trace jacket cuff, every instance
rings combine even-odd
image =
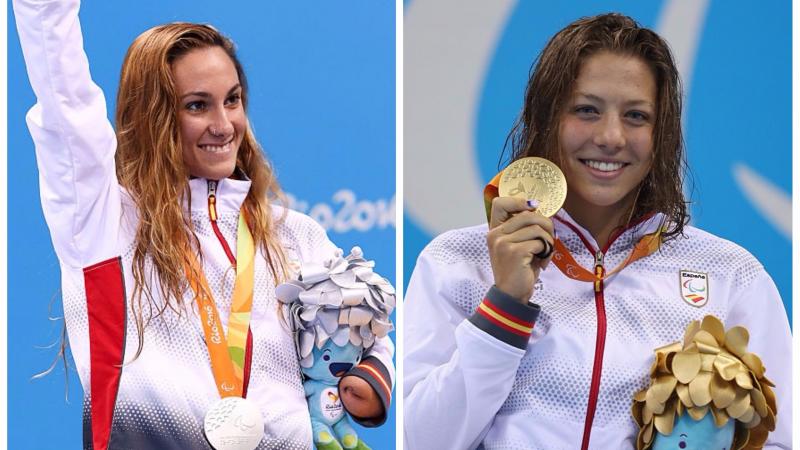
[[[496,338],[515,347],[525,350],[541,307],[533,303],[523,304],[513,297],[499,290],[496,286],[492,286],[486,294],[484,299],[478,306],[474,314],[468,319],[472,324]]]
[[[351,415],[351,418],[364,427],[376,427],[381,425],[386,421],[388,409],[391,404],[391,398],[392,388],[390,372],[379,359],[373,356],[367,356],[355,367],[350,370],[347,374],[349,376],[356,376],[364,380],[371,386],[378,396],[381,401],[383,408],[383,412],[380,416],[369,418],[361,418]]]

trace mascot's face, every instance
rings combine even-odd
[[[696,421],[684,411],[684,414],[676,418],[672,433],[668,436],[658,433],[654,439],[653,450],[731,450],[735,428],[735,420],[731,419],[721,428],[716,427],[710,411],[701,420]]]
[[[343,346],[339,346],[334,343],[332,339],[328,339],[321,349],[314,346],[313,353],[314,362],[310,368],[302,368],[302,372],[307,376],[312,379],[325,382],[328,384],[336,385],[341,377],[345,375],[352,367],[360,362],[361,356],[363,350],[362,346],[356,346],[349,343]]]

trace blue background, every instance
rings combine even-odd
[[[692,224],[745,247],[761,261],[778,286],[791,322],[791,232],[782,231],[755,209],[733,179],[733,166],[741,163],[773,184],[786,199],[791,199],[791,2],[761,3],[710,1],[702,24],[692,72],[688,78],[690,89],[685,92],[684,133],[688,158],[694,182],[686,185],[691,203]],[[576,18],[614,11],[629,15],[645,26],[655,29],[667,1],[642,2],[630,0],[575,2],[518,2],[513,7],[486,67],[473,127],[476,149],[471,150],[484,184],[499,170],[498,162],[507,134],[520,110],[532,62],[552,35]],[[419,219],[410,215],[407,208],[404,217],[404,280],[407,284],[419,253],[437,232],[424,227]],[[404,166],[406,183],[428,183],[415,176],[414,167]],[[405,1],[406,9],[429,0]],[[475,202],[482,204],[483,198],[475,198]],[[406,54],[413,50],[406,46]]]
[[[377,260],[376,270],[394,283],[395,265],[395,4],[365,0],[341,3],[300,1],[266,2],[158,1],[144,0],[136,2],[87,2],[81,12],[84,40],[94,79],[106,94],[110,120],[113,116],[120,66],[128,45],[145,29],[164,22],[187,21],[211,23],[236,42],[250,85],[250,120],[260,141],[275,166],[282,186],[294,200],[294,207],[319,219],[329,232],[329,237],[347,252],[354,245],[360,245],[368,258]],[[8,448],[64,449],[82,447],[82,390],[75,370],[70,366],[67,387],[61,362],[50,375],[33,380],[31,376],[48,368],[57,354],[57,348],[43,348],[60,340],[63,321],[48,321],[48,316],[61,317],[59,269],[41,210],[32,142],[23,117],[35,101],[25,72],[12,9],[8,4],[8,262]],[[395,448],[394,407],[385,426],[360,432],[373,449]],[[69,401],[65,403],[65,390],[68,386]]]

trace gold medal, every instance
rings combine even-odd
[[[563,206],[567,193],[567,186],[565,177],[559,168],[549,160],[538,157],[526,157],[515,161],[503,170],[499,184],[498,192],[500,197],[513,197],[538,200],[539,204],[537,211],[547,217],[551,217]]]

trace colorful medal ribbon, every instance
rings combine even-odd
[[[484,191],[484,203],[487,220],[487,223],[490,223],[491,219],[492,202],[494,198],[499,197],[499,185],[501,176],[503,172],[501,171],[493,177],[491,181],[485,186]]]
[[[212,293],[196,255],[188,253],[189,263],[185,270],[190,286],[194,293],[201,316],[205,339],[211,360],[212,371],[221,397],[243,396],[243,379],[245,352],[252,307],[254,278],[254,263],[255,247],[252,235],[246,223],[244,209],[239,214],[237,241],[236,276],[228,326],[228,335],[226,339]]]
[[[569,251],[559,239],[554,240],[554,252],[551,260],[566,277],[580,281],[596,283],[605,280],[620,271],[633,262],[654,253],[661,245],[661,235],[664,227],[660,227],[657,231],[643,236],[637,243],[627,258],[621,264],[611,271],[591,271],[579,265]],[[503,172],[501,170],[484,188],[484,203],[488,222],[490,222],[492,201],[499,195],[499,182]]]
[[[595,283],[609,278],[635,261],[653,253],[660,247],[663,228],[659,227],[657,231],[645,235],[638,241],[629,255],[624,261],[611,271],[590,271],[577,263],[569,251],[559,239],[555,239],[554,252],[551,260],[565,276],[580,281]]]

